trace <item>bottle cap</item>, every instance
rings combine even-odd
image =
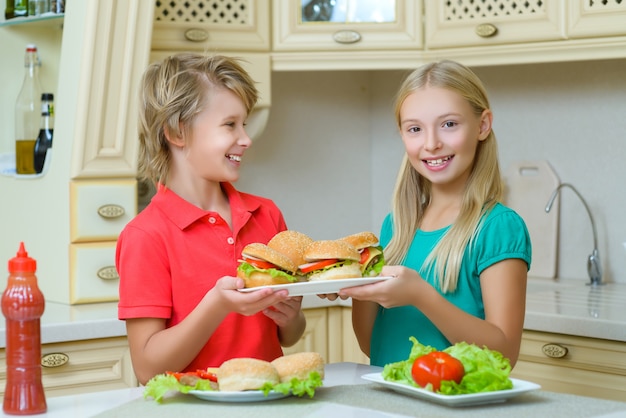
[[[42,102],[44,100],[48,101],[52,101],[54,97],[55,96],[51,93],[42,93],[41,98]]]
[[[28,51],[32,52],[36,52],[37,50],[37,46],[34,44],[27,44],[26,49],[28,53]]]
[[[14,258],[10,259],[8,263],[8,268],[10,273],[19,272],[30,272],[34,273],[36,270],[36,260],[28,256],[28,254],[25,249],[23,242],[21,242],[20,247],[17,254]]]

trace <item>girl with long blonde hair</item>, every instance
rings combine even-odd
[[[498,163],[496,138],[492,128],[493,115],[481,80],[468,68],[451,60],[424,65],[410,74],[403,83],[397,95],[395,109],[396,120],[406,152],[397,179],[390,213],[383,222],[380,238],[387,264],[380,275],[394,277],[384,282],[342,290],[338,296],[353,298],[353,326],[362,351],[370,357],[371,364],[379,366],[406,359],[412,346],[409,337],[414,335],[421,343],[440,349],[462,341],[500,351],[514,365],[518,357],[524,318],[527,275],[531,260],[531,243],[525,224],[520,216],[502,204],[503,184]]]

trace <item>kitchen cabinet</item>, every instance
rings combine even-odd
[[[626,398],[626,343],[599,339],[525,330],[523,334],[520,355],[517,363],[512,372],[512,377],[530,381],[540,384],[543,390],[622,401]]]
[[[360,351],[353,330],[351,320],[351,306],[331,306],[330,307],[303,309],[307,322],[306,330],[298,343],[291,347],[283,348],[284,354],[307,351],[313,351],[321,354],[326,363],[345,362],[352,362],[369,364],[369,358]]]
[[[577,0],[567,3],[569,8],[568,21],[568,36],[571,38],[590,38],[604,36],[622,36],[626,35],[626,4],[622,1],[609,1]]]
[[[190,0],[183,2],[175,2],[157,1],[155,6],[152,45],[152,50],[176,50],[221,51],[270,51],[270,15],[269,0]]]
[[[442,2],[438,0],[426,0],[425,11],[425,42],[429,48],[437,48],[492,45],[497,44],[511,44],[523,42],[551,41],[565,38],[565,30],[564,13],[565,3],[558,1],[515,1],[503,2],[495,0],[488,0],[480,2]]]
[[[69,395],[75,394],[133,387],[138,385],[133,371],[126,337],[116,337],[89,340],[47,344],[42,344],[42,380],[47,397]],[[0,350],[0,397],[4,394],[6,383],[6,373],[5,348]]]
[[[366,16],[350,18],[351,13],[349,9],[342,21],[314,21],[306,20],[301,1],[293,1],[273,0],[273,39],[272,48],[273,52],[292,51],[296,52],[320,50],[325,51],[350,52],[366,50],[395,49],[418,49],[422,47],[422,0],[403,1],[405,0],[380,2],[375,6],[381,9],[371,11],[373,15],[382,16],[386,9],[390,9],[392,15],[390,19],[380,19],[384,21],[365,20]],[[337,8],[341,2],[334,2],[338,4],[327,6]],[[355,4],[348,3],[347,8],[356,7]],[[320,1],[316,3],[331,3]]]
[[[2,254],[14,254],[21,240],[25,243],[31,256],[37,260],[39,284],[47,300],[70,304],[109,300],[117,298],[114,263],[114,248],[121,226],[136,214],[137,128],[137,99],[140,77],[148,62],[152,29],[154,2],[142,0],[114,0],[105,2],[90,0],[69,5],[64,16],[60,38],[54,37],[56,44],[48,46],[47,32],[30,29],[30,23],[3,28],[17,42],[24,44],[35,41],[46,45],[40,49],[45,68],[58,68],[57,77],[46,84],[54,84],[56,107],[54,144],[50,167],[46,175],[33,179],[0,177],[0,187],[7,196],[14,196],[11,205],[4,204],[0,209],[0,219],[11,220],[3,226]],[[104,294],[98,294],[104,286],[109,290]]]
[[[302,22],[300,2],[274,0],[272,12],[273,27],[272,68],[276,71],[315,70],[355,70],[412,69],[424,63],[444,59],[456,60],[471,66],[502,65],[624,58],[626,54],[626,27],[623,23],[626,12],[626,3],[617,1],[563,0],[531,1],[519,0],[503,2],[498,0],[442,2],[437,0],[412,1],[398,0],[396,5],[400,19],[392,25],[386,23],[352,24],[328,22]],[[336,42],[334,36],[342,40],[360,39],[351,43]],[[352,31],[361,36],[348,36]]]

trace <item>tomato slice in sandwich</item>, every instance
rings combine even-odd
[[[306,274],[312,271],[318,270],[336,263],[339,261],[336,259],[328,259],[326,260],[322,260],[309,263],[299,266],[300,271],[304,274]]]
[[[360,260],[360,264],[364,264],[368,261],[370,252],[369,248],[364,248],[361,252],[360,256],[361,256]]]
[[[266,269],[277,268],[274,264],[267,261],[254,258],[243,257],[244,261],[250,264],[259,269]]]

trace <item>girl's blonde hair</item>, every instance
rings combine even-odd
[[[193,121],[206,105],[212,89],[225,88],[232,92],[240,98],[249,114],[259,98],[254,82],[246,71],[241,67],[236,59],[223,56],[208,56],[192,53],[182,53],[167,57],[163,61],[151,64],[143,75],[140,96],[139,123],[139,159],[138,168],[140,180],[148,180],[155,184],[160,183],[166,185],[168,176],[171,156],[166,135],[187,137]]]
[[[465,249],[472,241],[479,229],[482,217],[502,199],[503,185],[499,167],[495,134],[491,131],[486,139],[478,143],[474,161],[465,191],[459,216],[454,223],[437,244],[422,266],[422,274],[431,271],[437,278],[439,287],[445,293],[455,291]],[[414,169],[405,154],[397,179],[392,202],[393,236],[385,250],[386,258],[389,264],[401,264],[405,259],[410,245],[421,223],[425,210],[431,200],[431,183]],[[458,93],[468,101],[477,117],[490,107],[486,92],[480,80],[469,68],[452,61],[442,61],[423,66],[410,74],[403,83],[397,95],[395,103],[395,114],[398,127],[400,127],[400,109],[405,99],[413,92],[427,86],[448,89]]]

